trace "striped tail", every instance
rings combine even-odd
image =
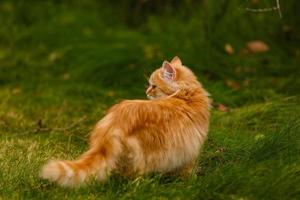
[[[73,161],[61,161],[53,160],[48,162],[42,169],[40,175],[41,177],[50,181],[55,182],[62,186],[73,187],[77,186],[86,181],[92,176],[96,176],[100,180],[105,180],[107,175],[111,169],[113,164],[107,160],[106,155],[100,152],[94,152],[90,150],[81,156],[79,160]]]

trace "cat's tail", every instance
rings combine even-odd
[[[90,177],[95,176],[101,181],[105,180],[109,172],[113,169],[115,165],[116,155],[121,150],[116,147],[120,145],[114,144],[114,149],[112,149],[111,143],[95,148],[91,149],[82,155],[79,159],[74,161],[63,160],[52,160],[47,163],[42,169],[40,175],[41,177],[50,181],[55,182],[62,186],[75,187],[88,180]]]

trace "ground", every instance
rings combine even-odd
[[[300,123],[299,70],[300,56],[298,23],[294,14],[292,5],[286,7],[291,12],[283,12],[283,20],[275,13],[258,14],[246,12],[236,7],[236,3],[225,4],[227,12],[218,11],[188,15],[174,16],[169,13],[149,15],[144,21],[131,24],[109,4],[106,9],[96,3],[78,3],[72,3],[35,2],[31,4],[4,1],[0,3],[0,119],[0,199],[181,199],[300,199]],[[144,92],[147,78],[154,69],[160,66],[164,59],[169,60],[176,55],[180,56],[184,64],[190,67],[197,75],[204,86],[211,94],[213,105],[209,136],[204,146],[193,176],[184,180],[174,177],[153,174],[137,178],[124,178],[113,174],[105,184],[93,181],[84,187],[73,189],[62,188],[39,178],[39,169],[50,158],[74,159],[86,150],[89,132],[110,106],[124,99],[146,98]],[[268,51],[257,53],[246,50],[247,42],[257,39],[268,46]],[[218,7],[207,2],[207,8],[193,8],[202,11]]]

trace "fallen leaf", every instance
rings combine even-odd
[[[55,62],[61,58],[62,56],[62,54],[58,52],[54,51],[55,52],[51,52],[48,57],[49,61],[54,62]]]
[[[115,92],[111,90],[107,92],[107,96],[112,97],[116,96],[115,95]]]
[[[233,80],[228,79],[227,81],[226,79],[226,85],[230,88],[236,90],[240,89],[240,84]]]
[[[254,40],[256,41],[251,41],[246,44],[247,49],[251,52],[253,53],[257,53],[266,52],[269,50],[269,46],[264,42],[259,40]]]
[[[230,109],[223,104],[222,103],[212,102],[212,104],[213,108],[214,108],[219,111],[224,112],[228,112]]]
[[[251,0],[251,4],[253,5],[257,5],[258,4],[258,0]]]
[[[217,109],[218,110],[222,112],[228,112],[229,110],[230,109],[223,104],[218,104]]]
[[[232,46],[228,43],[226,43],[224,47],[226,53],[229,53],[227,54],[232,55],[234,52],[234,50]]]

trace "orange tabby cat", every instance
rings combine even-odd
[[[75,186],[86,181],[90,177],[95,176],[100,180],[105,180],[109,173],[113,171],[125,175],[138,175],[150,172],[159,172],[163,173],[174,172],[190,173],[194,165],[202,145],[207,135],[209,123],[210,109],[210,102],[208,94],[198,81],[192,71],[183,65],[177,56],[170,63],[166,61],[163,63],[162,67],[153,72],[149,80],[150,85],[146,92],[149,100],[126,100],[113,106],[108,112],[106,116],[97,123],[91,134],[89,150],[82,155],[78,160],[72,161],[51,161],[42,168],[41,177],[57,183],[64,186]]]

